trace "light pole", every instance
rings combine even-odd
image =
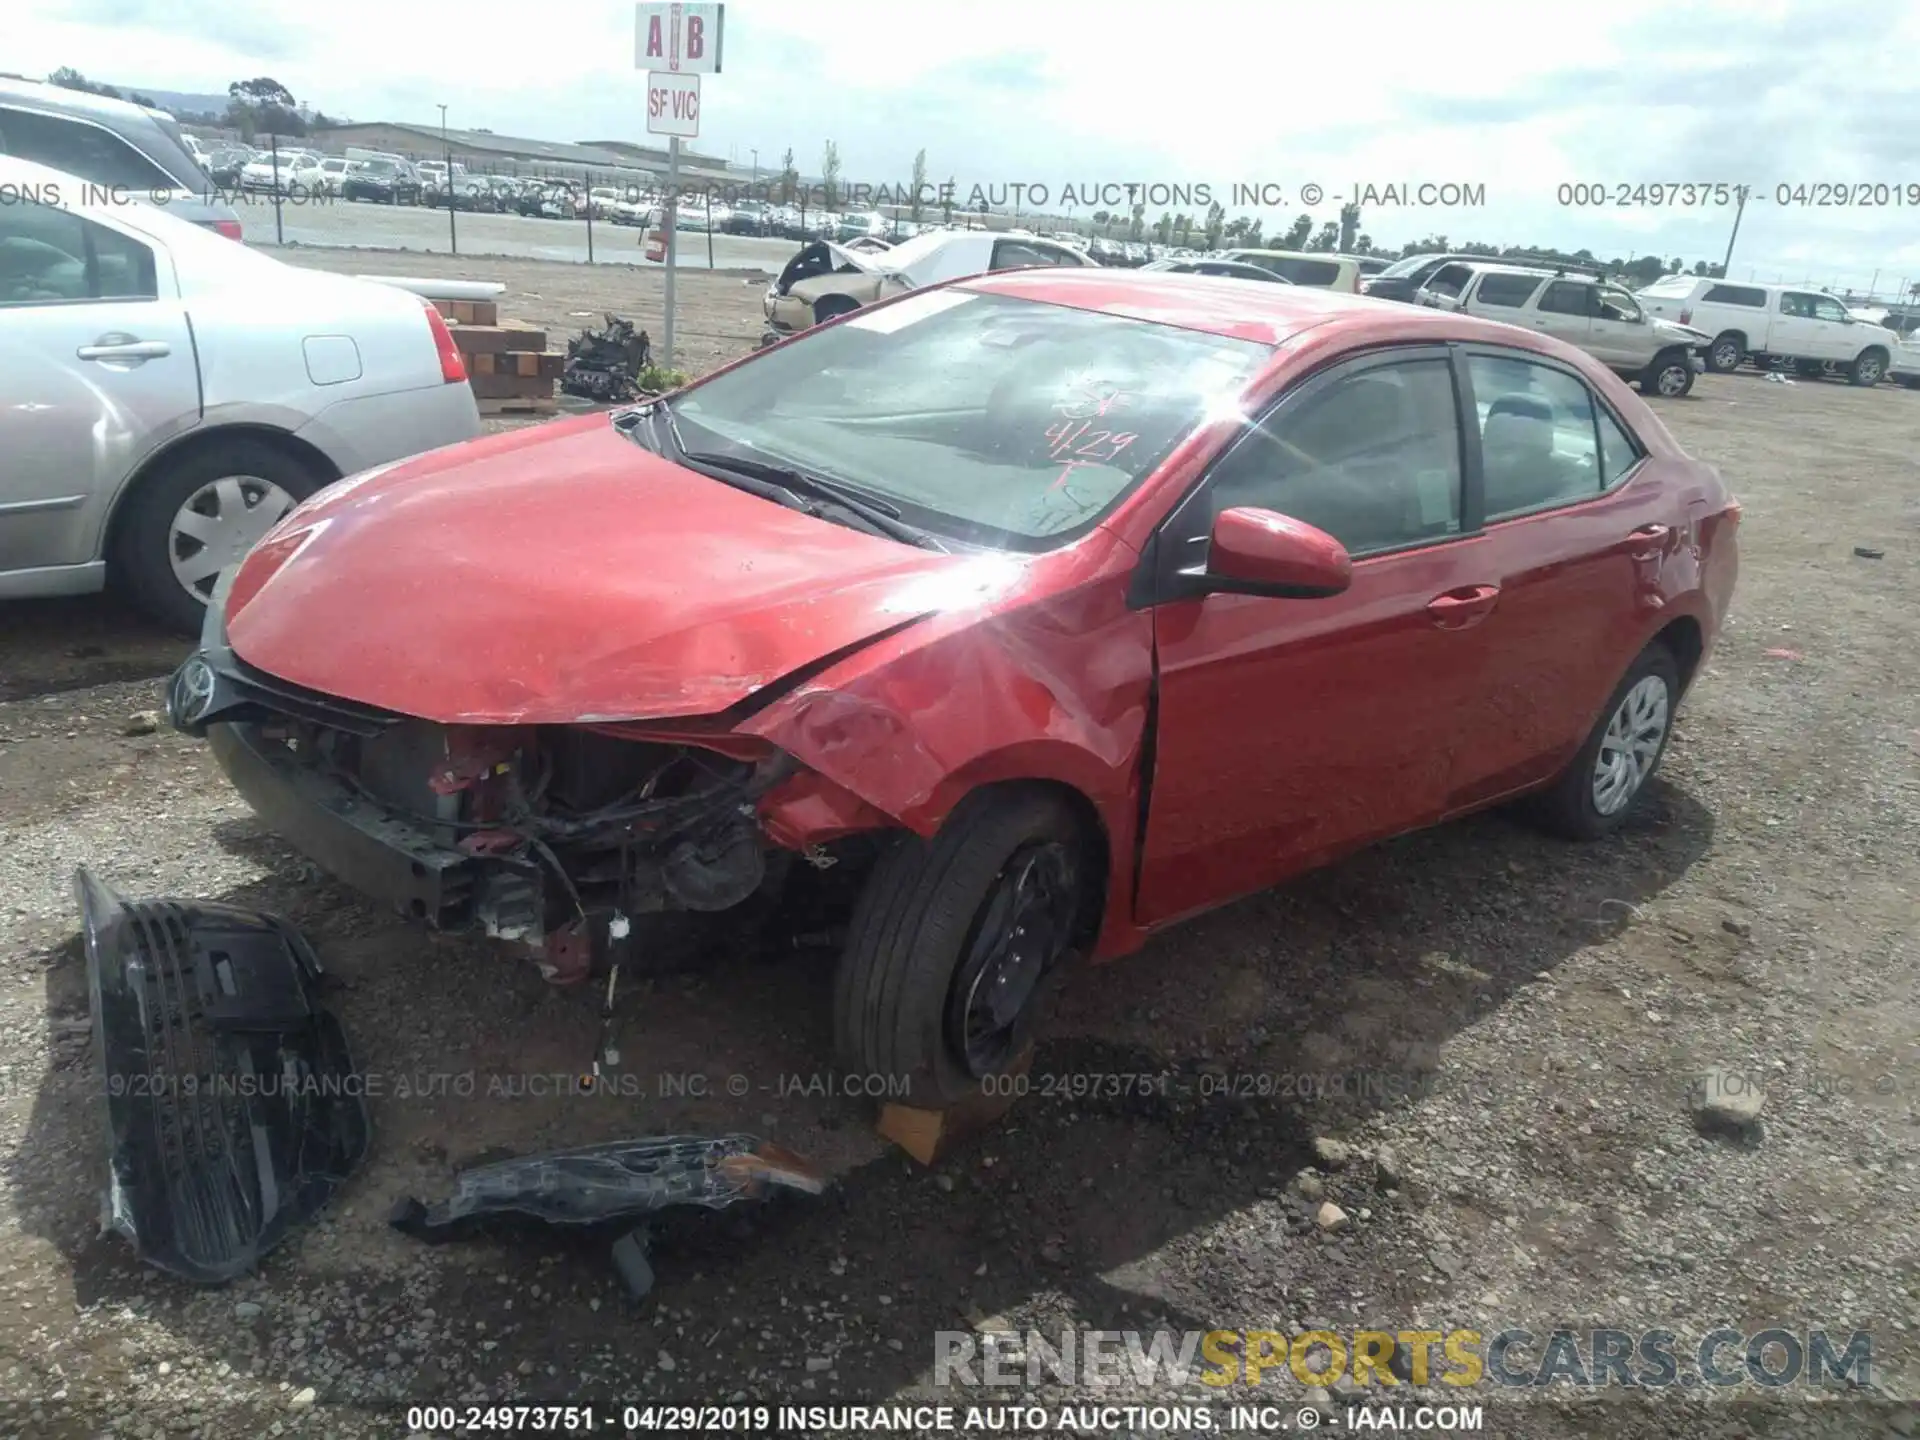
[[[447,123],[447,105],[442,103],[437,106],[440,111],[444,154],[446,195],[449,218],[450,248],[457,255],[457,227],[453,169]]]

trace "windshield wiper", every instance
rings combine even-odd
[[[683,452],[679,458],[683,461],[766,482],[798,496],[830,505],[852,514],[878,533],[919,547],[945,551],[945,547],[927,532],[901,519],[901,511],[889,501],[868,496],[798,468],[748,457],[712,452]],[[673,422],[669,411],[667,419],[671,428]]]

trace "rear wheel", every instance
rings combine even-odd
[[[839,316],[850,313],[860,308],[858,302],[847,296],[841,295],[831,295],[822,298],[815,302],[813,310],[815,324],[822,324]]]
[[[289,454],[256,439],[233,439],[207,445],[144,476],[117,518],[113,562],[115,577],[143,609],[174,630],[197,635],[218,574],[241,559],[278,520],[324,484],[323,477]]]
[[[1708,367],[1716,373],[1730,373],[1738,368],[1745,353],[1744,337],[1735,332],[1725,332],[1715,338],[1710,347],[1707,360]]]
[[[840,1063],[852,1073],[890,1077],[903,1101],[922,1108],[945,1108],[978,1092],[983,1081],[1012,1067],[1027,1049],[1066,958],[1078,949],[1093,920],[1090,897],[1097,893],[1080,824],[1063,800],[1039,790],[992,790],[967,797],[931,841],[902,835],[876,865],[856,907],[835,985],[835,1040]]]
[[[1666,646],[1656,641],[1644,650],[1622,678],[1578,753],[1552,785],[1529,800],[1527,808],[1542,826],[1569,839],[1592,840],[1608,835],[1625,823],[1663,757],[1680,691],[1678,664]]]

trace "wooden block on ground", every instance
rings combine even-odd
[[[477,399],[531,398],[551,397],[554,391],[554,378],[549,376],[523,376],[509,372],[488,374],[474,373],[469,375],[469,383]]]
[[[550,396],[543,398],[522,397],[517,398],[479,400],[478,405],[479,412],[483,417],[510,414],[552,414],[557,412],[558,406],[556,398]]]
[[[558,380],[565,371],[566,355],[562,352],[513,351],[494,353],[481,352],[468,357],[469,373],[481,375],[515,375],[523,377],[542,377]]]
[[[450,326],[450,333],[457,348],[465,354],[512,352],[545,352],[548,345],[547,333],[543,330],[520,326],[482,325]]]
[[[1014,1105],[1020,1080],[1030,1071],[1033,1055],[1031,1047],[998,1079],[1015,1083],[995,1086],[1004,1093],[993,1094],[979,1093],[953,1107],[942,1110],[928,1110],[890,1102],[883,1107],[876,1128],[881,1137],[891,1141],[924,1166],[934,1164],[969,1139],[996,1124]]]
[[[498,305],[497,301],[447,300],[437,300],[431,301],[443,317],[463,325],[475,325],[492,326],[498,324]]]

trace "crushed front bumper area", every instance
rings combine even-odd
[[[314,1001],[321,970],[309,945],[273,916],[224,906],[167,900],[127,901],[82,869],[74,881],[84,921],[96,1058],[102,1074],[110,1152],[102,1225],[123,1234],[153,1264],[195,1283],[218,1284],[247,1272],[265,1252],[326,1203],[366,1154],[370,1133],[363,1092],[338,1021]]]

